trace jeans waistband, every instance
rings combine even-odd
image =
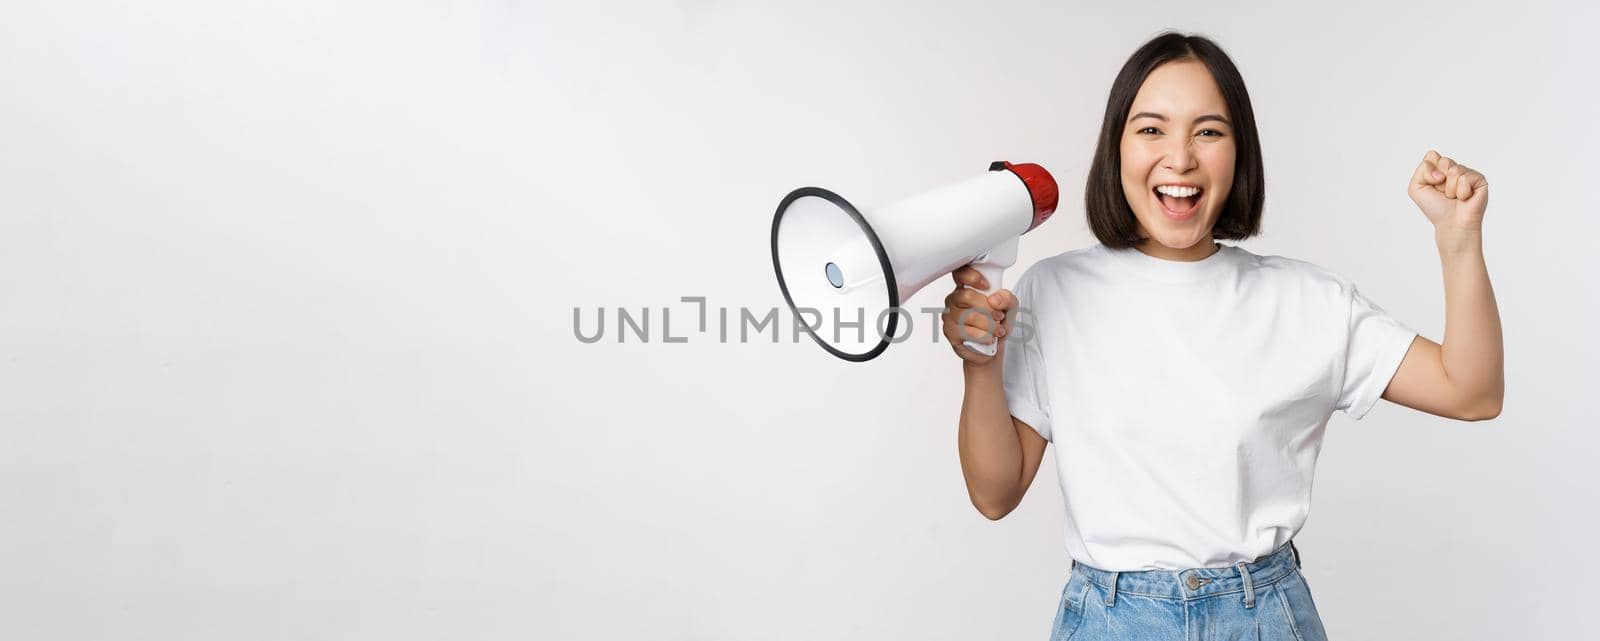
[[[1102,588],[1108,605],[1113,604],[1117,593],[1176,599],[1193,599],[1222,594],[1245,592],[1247,603],[1253,605],[1254,588],[1276,582],[1292,573],[1299,565],[1298,552],[1290,541],[1272,552],[1251,562],[1240,562],[1231,567],[1154,570],[1115,572],[1098,569],[1073,561],[1072,572],[1081,575]]]

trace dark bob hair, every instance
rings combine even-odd
[[[1220,47],[1205,37],[1165,32],[1140,47],[1123,66],[1112,85],[1085,192],[1086,213],[1090,229],[1102,244],[1115,248],[1133,247],[1141,240],[1138,223],[1129,205],[1121,183],[1120,143],[1132,103],[1148,75],[1163,63],[1195,59],[1205,65],[1218,87],[1230,114],[1235,137],[1235,172],[1228,199],[1212,229],[1213,239],[1242,240],[1258,234],[1265,195],[1263,161],[1251,103],[1243,79],[1231,60]]]

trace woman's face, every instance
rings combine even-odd
[[[1128,202],[1139,223],[1147,253],[1181,256],[1169,250],[1204,249],[1196,258],[1204,257],[1212,251],[1211,230],[1229,195],[1235,169],[1235,148],[1231,118],[1217,85],[1203,64],[1192,59],[1165,63],[1149,74],[1133,101],[1120,143],[1122,185]]]

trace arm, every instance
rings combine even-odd
[[[1002,289],[987,298],[979,290],[987,287],[987,281],[977,270],[967,266],[953,272],[956,288],[946,299],[943,332],[948,342],[962,360],[965,385],[958,432],[958,449],[963,474],[972,504],[988,519],[1001,519],[1018,505],[1037,472],[1047,441],[1030,426],[1011,416],[1004,391],[1003,374],[1007,346],[1005,337],[1013,325],[1017,301],[1012,292]],[[970,339],[982,342],[999,341],[996,354],[985,355],[966,347],[964,342]],[[995,316],[1004,317],[999,327],[995,327]]]
[[[1001,370],[997,359],[990,365],[980,366],[964,363],[965,393],[961,411],[958,437],[961,466],[972,503],[987,519],[998,520],[1008,514],[1019,504],[1037,473],[1047,442],[1031,427],[1009,414],[1003,390]]]
[[[1440,416],[1468,420],[1492,419],[1500,414],[1504,395],[1503,341],[1500,320],[1484,258],[1482,243],[1482,219],[1487,203],[1487,184],[1482,175],[1431,151],[1412,178],[1411,197],[1435,225],[1435,237],[1440,252],[1445,290],[1446,322],[1443,345],[1417,336],[1382,397],[1395,403]]]

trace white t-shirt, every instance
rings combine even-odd
[[[1022,307],[1015,331],[1008,337],[1002,372],[1009,412],[1052,442],[1066,512],[1065,548],[1072,559],[1108,571],[1223,567],[1264,556],[1292,538],[1308,516],[1315,465],[1326,425],[1335,408],[1358,420],[1379,400],[1417,333],[1359,293],[1351,280],[1307,262],[1278,256],[1261,256],[1227,244],[1205,260],[1186,262],[1154,258],[1134,249],[1114,250],[1098,244],[1042,260],[1026,270],[1013,289]]]

